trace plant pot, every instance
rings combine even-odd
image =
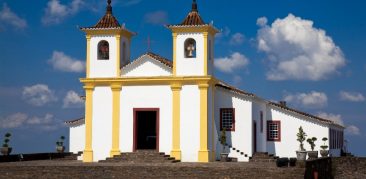
[[[220,161],[223,162],[228,162],[229,159],[228,155],[230,154],[226,153],[221,153],[220,156]]]
[[[278,158],[276,161],[276,166],[279,167],[288,167],[289,159],[287,158]]]
[[[329,153],[329,150],[320,150],[320,153],[322,157],[327,157]]]
[[[296,166],[297,159],[295,158],[290,158],[289,162],[289,166],[292,166],[290,167]]]
[[[309,160],[310,159],[314,159],[318,158],[318,151],[308,151]]]
[[[305,161],[306,159],[307,151],[296,151],[297,156],[297,160],[301,161]]]
[[[1,149],[1,153],[4,155],[8,155],[12,152],[12,148],[10,147],[2,147]]]
[[[65,147],[63,146],[57,146],[56,149],[58,153],[63,153],[65,149]]]

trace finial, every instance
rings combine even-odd
[[[107,0],[107,4],[108,2],[106,10],[108,14],[109,12],[111,15],[112,11],[111,0]]]
[[[192,7],[192,11],[193,11],[197,12],[198,10],[196,0],[193,0]]]

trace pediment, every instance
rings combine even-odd
[[[128,64],[121,69],[121,76],[128,77],[140,77],[145,76],[143,77],[152,76],[168,76],[172,75],[172,62],[162,57],[155,54],[149,53],[148,53],[141,56],[132,62]]]

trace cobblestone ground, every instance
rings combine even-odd
[[[220,162],[206,163],[92,163],[86,164],[79,161],[30,161],[28,162],[22,162],[0,163],[0,178],[31,178],[35,179],[42,178],[122,178],[252,178],[261,179],[265,178],[290,179],[303,178],[305,168],[290,167],[292,168],[276,168],[273,164],[243,163],[224,163]]]

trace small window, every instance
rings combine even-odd
[[[281,128],[280,121],[267,121],[267,140],[270,141],[280,141],[281,139]]]
[[[263,118],[263,111],[260,111],[260,132],[263,133],[263,121],[264,123]]]
[[[222,131],[225,127],[226,131],[235,131],[235,109],[233,108],[221,108],[220,111],[220,128]]]
[[[98,59],[101,60],[109,60],[109,43],[107,41],[103,40],[99,42],[98,45]]]
[[[184,44],[185,58],[196,58],[196,41],[194,39],[190,38],[186,40]]]

